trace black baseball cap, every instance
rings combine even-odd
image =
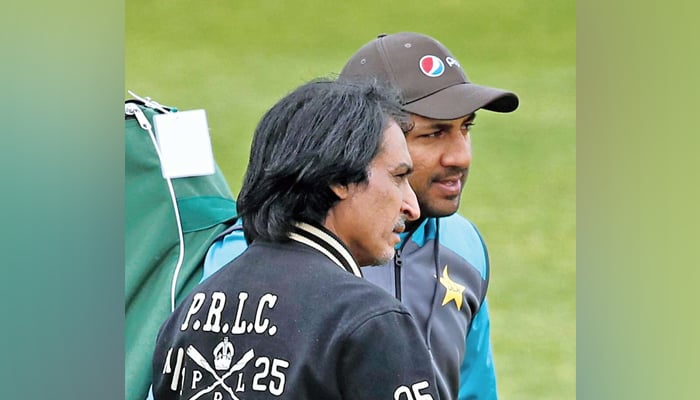
[[[384,81],[388,81],[401,92],[404,109],[409,112],[433,119],[455,119],[472,113],[479,109],[505,113],[514,111],[519,106],[519,100],[516,94],[509,91],[475,84],[471,82],[457,60],[444,45],[429,36],[411,32],[402,32],[388,35],[383,34],[361,47],[350,59],[342,69],[339,79],[349,79],[372,76]]]

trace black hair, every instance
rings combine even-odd
[[[384,132],[390,120],[395,121],[406,132],[411,118],[402,110],[398,92],[373,80],[344,82],[328,79],[316,79],[299,87],[280,100],[263,116],[254,133],[248,165],[237,203],[246,239],[249,243],[257,239],[279,242],[286,240],[295,222],[323,223],[329,211],[339,199],[331,189],[331,185],[346,185],[354,183],[366,183],[369,164],[379,152]]]

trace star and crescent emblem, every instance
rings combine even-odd
[[[445,295],[442,302],[442,306],[444,306],[451,301],[454,301],[457,308],[459,311],[461,309],[463,297],[463,293],[466,287],[455,282],[449,277],[448,272],[448,267],[446,264],[443,270],[442,275],[439,279],[440,283],[445,287],[446,291]]]

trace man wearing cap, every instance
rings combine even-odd
[[[421,218],[408,224],[392,260],[381,266],[366,267],[362,269],[365,278],[385,289],[401,301],[413,315],[431,353],[441,399],[497,399],[497,393],[490,337],[490,325],[486,295],[489,279],[489,262],[485,244],[476,228],[470,221],[456,213],[472,159],[469,129],[474,123],[477,110],[483,109],[505,113],[514,111],[519,105],[518,97],[511,92],[471,83],[460,64],[447,48],[431,37],[416,33],[405,32],[381,36],[362,46],[350,59],[342,70],[339,79],[376,79],[389,82],[401,92],[403,108],[411,114],[413,126],[405,135],[414,168],[409,180],[418,200]],[[237,256],[246,245],[241,230],[234,230],[211,246],[204,265],[204,277],[208,276]]]
[[[417,33],[405,32],[381,36],[361,47],[344,66],[339,77],[345,79],[359,79],[371,77],[390,82],[402,92],[404,109],[411,113],[413,127],[405,135],[415,169],[409,180],[417,196],[422,218],[410,224],[403,236],[393,261],[380,267],[367,267],[362,270],[366,278],[391,292],[404,303],[416,319],[432,354],[442,399],[497,399],[495,376],[491,347],[488,309],[485,297],[489,280],[489,260],[484,242],[473,223],[456,213],[472,159],[469,131],[479,109],[506,113],[514,111],[519,105],[518,97],[511,92],[472,83],[456,58],[446,47],[433,38]]]

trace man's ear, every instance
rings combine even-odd
[[[340,200],[344,200],[349,197],[350,191],[350,190],[348,185],[343,185],[338,184],[334,185],[331,185],[330,187],[332,191],[337,195]]]

